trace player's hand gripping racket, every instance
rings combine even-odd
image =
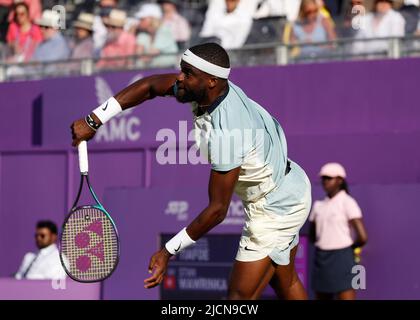
[[[118,233],[115,225],[111,217],[99,201],[90,184],[88,176],[88,164],[87,145],[86,141],[81,141],[78,147],[79,164],[81,175],[81,180],[77,196],[70,213],[66,218],[63,225],[60,241],[60,256],[61,262],[68,276],[74,280],[80,282],[95,282],[103,280],[110,276],[113,272],[118,264],[120,251]],[[96,204],[90,205],[77,206],[84,184],[85,181]]]

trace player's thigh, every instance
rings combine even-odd
[[[272,261],[268,256],[260,260],[247,262],[235,261],[231,274],[228,293],[228,299],[256,299],[255,294],[265,280],[268,284],[267,273],[273,274],[275,270],[275,265],[273,265]]]

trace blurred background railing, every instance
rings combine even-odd
[[[366,39],[339,39],[332,41],[306,44],[302,43],[293,44],[275,43],[270,43],[246,45],[239,49],[230,50],[231,63],[233,67],[244,66],[281,65],[319,62],[376,59],[397,59],[405,57],[420,57],[420,35],[400,38],[395,37]],[[17,81],[76,75],[91,75],[108,71],[115,71],[172,68],[178,68],[182,52],[175,54],[162,54],[158,56],[140,55],[91,59],[74,59],[49,62],[7,63],[0,63],[0,81]],[[99,60],[105,60],[113,63],[106,63],[107,67],[98,66]]]

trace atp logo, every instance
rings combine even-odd
[[[141,122],[140,118],[132,114],[133,109],[127,109],[116,116],[100,128],[98,130],[95,136],[95,142],[116,142],[118,141],[123,142],[130,141],[132,142],[140,140],[141,134],[139,129]],[[95,87],[98,104],[102,104],[115,94],[112,90],[106,80],[99,76],[95,77]],[[128,83],[130,84],[142,78],[142,75],[137,75]]]
[[[189,203],[186,201],[169,201],[165,210],[165,215],[169,215],[176,216],[177,220],[180,221],[184,221],[188,219],[188,215]]]
[[[103,227],[102,220],[98,219],[89,224],[84,230],[80,232],[76,235],[74,240],[77,247],[84,250],[84,254],[77,257],[76,262],[76,268],[81,272],[87,272],[91,268],[92,264],[91,256],[97,257],[99,261],[103,263],[105,259],[104,255],[103,232]],[[88,247],[92,244],[91,234],[95,234],[99,237],[99,241],[90,248]]]

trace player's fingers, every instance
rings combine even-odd
[[[150,260],[148,268],[148,272],[151,273],[152,273],[154,265],[155,265],[155,261],[156,261],[155,255],[153,255]]]
[[[154,274],[154,275],[144,280],[144,282],[145,288],[149,287],[155,283],[158,278],[158,275]]]
[[[162,270],[160,268],[156,268],[152,276],[146,279],[145,282],[145,283],[149,283],[154,281],[162,274]]]
[[[162,282],[163,278],[163,275],[162,274],[157,277],[152,280],[154,281],[151,281],[147,283],[146,283],[144,287],[149,289],[154,287],[158,285]]]
[[[157,286],[162,282],[163,278],[163,276],[159,276],[153,284],[150,284],[148,288],[152,288]]]
[[[144,283],[147,285],[151,285],[157,281],[162,276],[164,272],[163,273],[163,268],[159,267],[158,266],[155,270],[154,274],[150,277],[144,280]]]

